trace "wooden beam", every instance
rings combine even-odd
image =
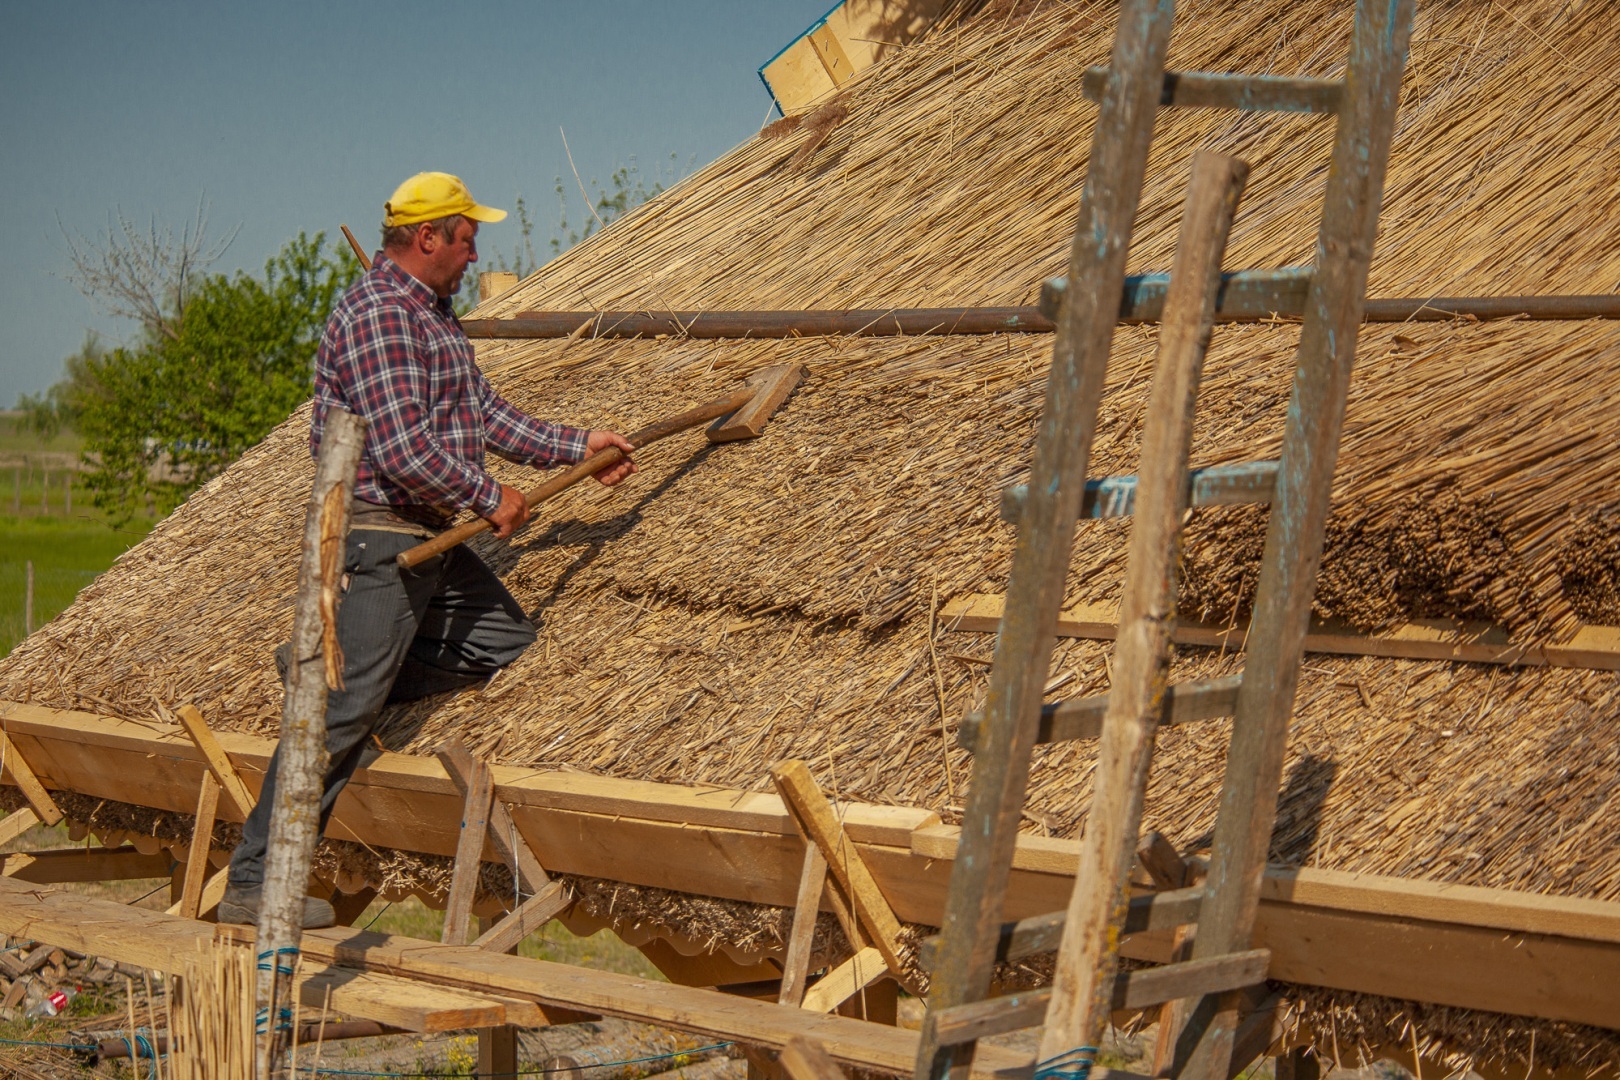
[[[40,821],[48,825],[55,825],[63,819],[63,813],[54,802],[22,753],[4,729],[0,729],[0,767],[0,782],[9,774],[12,783],[18,787]]]
[[[203,756],[182,732],[154,731],[150,726],[86,713],[0,701],[0,717],[43,776],[74,792],[190,814],[204,764]],[[745,792],[493,765],[496,796],[515,813],[555,811],[589,817],[542,818],[547,821],[623,819],[774,834],[788,840],[796,869],[799,855],[796,828],[781,799],[773,793]],[[334,838],[397,847],[401,836],[410,836],[413,850],[453,857],[458,842],[460,813],[464,799],[439,762],[430,757],[384,753],[358,772],[350,786],[367,797],[341,796],[328,834]],[[855,843],[907,847],[912,830],[940,823],[938,814],[926,810],[854,803],[844,807],[842,824]],[[214,735],[240,771],[264,773],[276,745],[273,739],[220,731]],[[77,752],[84,745],[100,750],[86,757]]]
[[[1251,112],[1260,111],[1331,114],[1337,111],[1343,96],[1344,82],[1338,80],[1198,72],[1166,71],[1164,75],[1164,87],[1160,101],[1161,107],[1234,109]],[[1084,72],[1082,83],[1084,95],[1093,100],[1100,99],[1109,74],[1107,67],[1090,67]]]
[[[179,975],[202,950],[215,946],[217,931],[227,929],[146,909],[51,888],[0,879],[0,932],[28,937],[119,962]],[[507,1006],[474,988],[445,988],[383,972],[313,963],[306,953],[300,976],[299,999],[308,1007],[320,1007],[330,994],[331,1008],[349,1015],[415,1031],[442,1031],[504,1023],[510,1018]],[[528,1015],[534,1015],[532,1006],[524,1005]]]
[[[192,838],[185,870],[182,894],[179,900],[179,913],[182,917],[195,919],[199,915],[205,876],[209,867],[209,855],[212,849],[211,839],[221,788],[214,776],[210,774],[204,776],[200,790]]]
[[[476,1076],[498,1078],[518,1076],[518,1028],[511,1025],[502,1025],[496,1027],[479,1029],[477,1035],[477,1059]]]
[[[500,861],[512,869],[524,891],[531,897],[541,892],[550,881],[545,870],[516,829],[508,809],[499,799],[493,799],[489,814],[489,846],[493,848]],[[452,736],[435,753],[463,800],[468,797],[477,767],[477,763],[461,738]]]
[[[1242,675],[1232,675],[1169,686],[1164,694],[1159,725],[1167,726],[1232,716]],[[1100,737],[1109,700],[1107,693],[1043,705],[1036,738],[1038,744]],[[972,749],[982,723],[982,712],[975,711],[965,715],[958,729],[958,744],[964,748]]]
[[[881,950],[869,946],[860,949],[851,957],[830,971],[807,990],[800,1003],[802,1008],[815,1012],[831,1012],[868,986],[890,973]]]
[[[42,821],[39,816],[30,806],[8,813],[4,819],[0,819],[0,845],[11,842]]]
[[[1114,1011],[1143,1009],[1173,999],[1250,986],[1264,981],[1270,954],[1264,949],[1218,957],[1120,973],[1113,980],[1111,1005]],[[1015,993],[935,1012],[933,1021],[941,1045],[954,1045],[1039,1025],[1046,1020],[1052,995],[1051,989]]]
[[[370,887],[365,887],[352,894],[346,894],[339,891],[334,893],[331,898],[337,925],[350,926],[361,917],[378,895],[378,891]]]
[[[228,867],[215,871],[202,886],[198,900],[196,912],[189,917],[200,918],[208,915],[216,909],[222,899],[228,884]],[[182,915],[185,910],[186,899],[183,895],[181,900],[169,906],[165,913],[171,915]]]
[[[1608,671],[1620,670],[1620,627],[1585,625],[1566,643],[1530,647],[1510,641],[1505,630],[1493,624],[1443,619],[1413,621],[1375,635],[1364,634],[1342,624],[1320,620],[1313,622],[1303,644],[1306,653],[1372,656],[1509,665],[1565,667]],[[976,632],[995,632],[1000,624],[1005,598],[981,594],[950,601],[941,609],[940,622],[948,629]],[[1057,631],[1060,636],[1112,641],[1117,633],[1117,608],[1104,604],[1081,604],[1061,613]],[[1173,636],[1176,644],[1243,650],[1249,628],[1182,621]]]
[[[794,906],[794,914],[787,946],[778,1000],[780,1004],[798,1007],[804,998],[821,896],[826,888],[828,865],[819,847],[813,843],[807,843]]]
[[[486,841],[489,813],[493,796],[493,778],[486,764],[474,758],[471,768],[471,776],[460,824],[460,835],[452,875],[452,880],[442,933],[443,943],[459,945],[466,943],[473,901],[477,890],[481,863],[480,856]]]
[[[503,953],[510,951],[529,936],[543,927],[572,902],[568,889],[560,882],[552,881],[479,936],[473,943],[477,947]]]
[[[1187,478],[1188,503],[1193,507],[1270,503],[1275,487],[1278,463],[1274,461],[1257,461],[1233,465],[1217,466],[1191,470]],[[1101,521],[1135,514],[1139,478],[1131,475],[1088,478],[1082,498],[1080,517]],[[1028,496],[1028,485],[1012,485],[1001,490],[1000,513],[1003,521],[1016,526]]]
[[[188,704],[177,709],[177,715],[186,733],[203,756],[209,770],[243,821],[254,807],[255,801],[230,758],[196,707]]]
[[[1128,901],[1124,930],[1127,935],[1144,934],[1175,929],[1195,922],[1203,896],[1201,887],[1135,895]],[[1066,918],[1066,911],[1055,911],[1003,924],[1000,928],[995,955],[996,962],[1012,961],[1053,951],[1058,947]],[[924,968],[931,968],[938,945],[938,937],[928,937],[922,943],[921,958]],[[1125,953],[1139,959],[1151,959],[1132,949],[1127,939]]]
[[[780,1065],[791,1080],[847,1080],[846,1076],[819,1041],[796,1035],[785,1044],[779,1058]]]
[[[150,855],[143,854],[133,847],[99,848],[73,848],[15,853],[0,857],[0,876],[37,884],[81,883],[168,877],[174,861],[168,852],[161,850]]]
[[[637,1020],[777,1050],[796,1034],[818,1039],[843,1064],[901,1074],[915,1053],[917,1033],[881,1025],[692,988],[475,949],[333,928],[306,933],[306,956],[312,949],[346,966],[380,968],[443,985],[461,986],[537,999],[541,1003]],[[1029,1056],[1001,1049],[985,1050],[974,1073],[989,1080],[997,1072],[1028,1067]]]
[[[860,923],[869,933],[891,972],[909,984],[899,941],[901,928],[892,908],[803,762],[787,760],[772,767],[771,774],[779,792],[808,836],[821,851]]]
[[[1254,945],[1273,949],[1273,979],[1481,1010],[1620,1027],[1620,989],[1598,971],[1620,969],[1620,904],[1321,870],[1272,868],[1265,876]],[[573,775],[540,773],[524,776],[496,787],[513,804],[516,823],[546,866],[563,873],[781,907],[792,906],[805,848],[776,796],[635,782],[576,785]],[[204,770],[200,755],[183,735],[154,732],[148,725],[29,705],[0,703],[0,718],[55,788],[190,814]],[[843,805],[845,829],[901,921],[938,926],[960,833],[927,812]],[[347,837],[390,848],[408,842],[422,854],[451,854],[460,801],[435,760],[386,753],[355,776],[338,805],[355,811]],[[1072,841],[1019,836],[1002,922],[1046,914],[1064,906],[1079,851]],[[1472,948],[1460,979],[1438,965],[1374,964],[1390,951],[1376,943],[1383,932],[1418,955],[1451,956]],[[264,767],[274,741],[221,732],[221,742],[244,768]],[[1356,931],[1374,956],[1355,956],[1336,946],[1337,918],[1363,916],[1374,929]],[[1169,941],[1147,941],[1140,935],[1125,942],[1125,955],[1163,962]],[[583,806],[611,807],[611,812],[585,813]],[[689,808],[699,822],[679,823]]]

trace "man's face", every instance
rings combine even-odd
[[[430,233],[432,250],[428,252],[433,280],[427,282],[440,297],[449,297],[458,291],[467,266],[477,260],[476,239],[478,224],[462,217],[457,222],[451,239],[446,241],[435,231]]]

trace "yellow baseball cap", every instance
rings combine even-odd
[[[474,221],[488,223],[500,222],[508,215],[506,211],[481,205],[474,201],[463,181],[458,177],[442,172],[422,172],[413,176],[400,185],[385,205],[384,227],[416,224],[460,214]]]

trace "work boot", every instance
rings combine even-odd
[[[218,906],[217,919],[218,923],[249,925],[257,925],[262,897],[262,885],[243,886],[228,884],[225,893]],[[303,900],[301,927],[306,930],[334,926],[336,921],[335,911],[331,904],[318,898],[305,896]]]

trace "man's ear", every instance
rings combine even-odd
[[[417,225],[414,237],[414,245],[418,251],[425,255],[431,255],[439,245],[440,238],[437,230],[431,222],[424,222]]]

